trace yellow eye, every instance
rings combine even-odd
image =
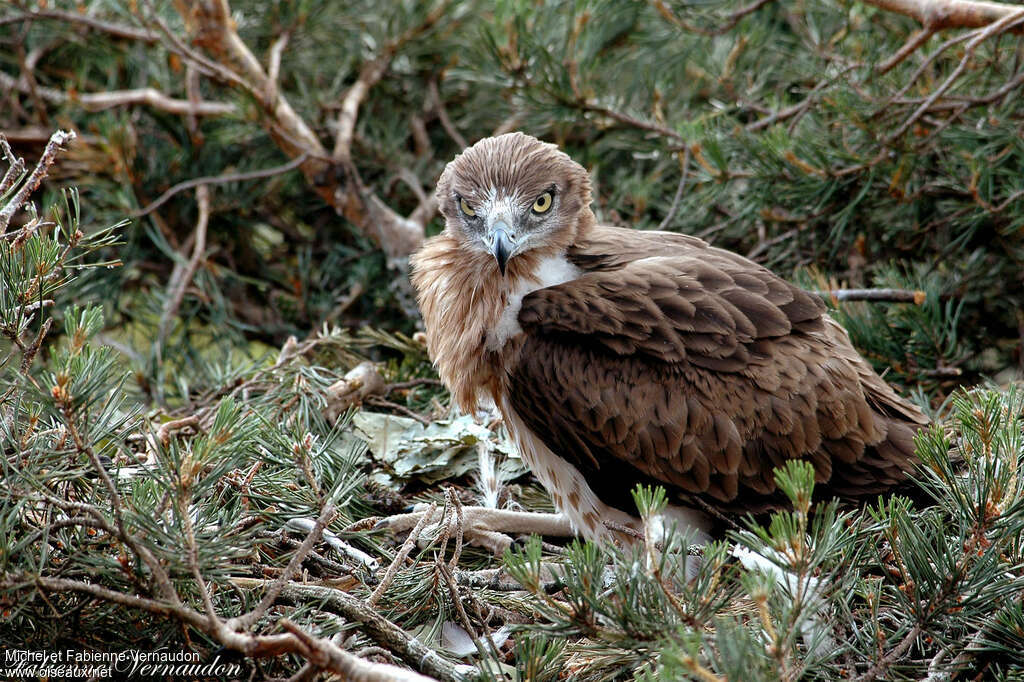
[[[474,217],[476,215],[473,209],[464,199],[460,198],[460,207],[464,214],[470,217]]]
[[[551,192],[545,192],[537,198],[532,208],[533,212],[540,214],[546,212],[551,207],[553,198]]]

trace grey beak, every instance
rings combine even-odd
[[[514,247],[514,243],[509,235],[509,229],[504,222],[497,222],[493,228],[491,246],[491,252],[495,258],[499,267],[500,272],[504,276],[510,255]]]

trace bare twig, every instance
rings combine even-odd
[[[461,148],[467,147],[468,143],[452,122],[442,101],[436,79],[431,79],[428,83],[428,95],[431,106],[437,115],[442,127],[457,145]]]
[[[481,641],[466,612],[456,583],[449,568],[439,557],[434,569],[440,574],[445,584],[448,588],[451,599],[462,625],[466,632],[472,640],[478,651],[482,653],[485,651]]]
[[[185,68],[185,85],[186,93],[190,106],[190,110],[186,115],[186,123],[189,134],[192,140],[196,141],[200,140],[201,136],[199,129],[199,121],[198,117],[194,112],[202,100],[200,86],[200,74],[199,70],[193,63],[189,62]]]
[[[368,635],[381,646],[391,651],[422,673],[446,682],[456,682],[463,677],[453,665],[421,642],[387,619],[376,610],[355,597],[334,588],[292,582],[283,587],[280,597],[292,603],[302,603],[317,602],[321,608],[361,624]],[[269,581],[251,578],[233,578],[232,582],[241,587],[257,587],[267,585]]]
[[[965,47],[964,56],[954,70],[904,122],[900,127],[887,137],[886,142],[890,143],[899,138],[957,81],[967,67],[978,45],[990,37],[1014,28],[1024,26],[1024,7],[1017,7],[975,34]]]
[[[2,179],[0,179],[0,194],[7,192],[18,180],[24,171],[25,167],[24,159],[16,156],[12,150],[5,135],[0,134],[0,149],[9,166]]]
[[[343,679],[353,682],[430,682],[431,678],[426,677],[410,670],[386,663],[377,663],[364,660],[339,648],[336,644],[325,639],[313,637],[285,617],[279,621],[280,625],[298,639],[305,647],[304,656],[315,666],[335,673]]]
[[[432,504],[423,514],[389,565],[379,583],[365,602],[373,608],[393,581],[398,569],[404,562],[416,544],[423,529],[436,512],[436,507]]]
[[[942,366],[934,368],[920,370],[919,374],[924,377],[936,379],[951,379],[959,377],[963,375],[963,370],[957,367]]]
[[[932,31],[954,28],[975,28],[984,27],[1020,12],[1020,6],[981,0],[862,0],[867,4],[873,5],[882,9],[914,18],[926,28]],[[1020,33],[1022,27],[1015,27],[1012,31]]]
[[[333,154],[334,158],[340,161],[351,161],[351,147],[358,110],[370,89],[379,81],[389,66],[394,53],[389,49],[376,58],[364,64],[356,80],[350,88],[343,99],[337,123],[337,130]]]
[[[338,118],[336,137],[333,156],[339,160],[347,160],[351,158],[351,147],[358,110],[370,89],[377,83],[389,67],[392,60],[402,46],[432,28],[444,15],[448,6],[447,0],[438,3],[425,17],[423,21],[387,43],[376,57],[363,65],[356,80],[345,95]]]
[[[335,511],[333,504],[327,504],[303,542],[295,552],[283,572],[268,587],[266,592],[260,602],[248,613],[228,621],[227,626],[232,629],[239,630],[247,629],[259,620],[274,603],[286,585],[292,578],[305,558],[319,540],[324,529],[334,517]]]
[[[910,290],[883,288],[879,289],[839,289],[814,292],[820,297],[837,302],[842,301],[866,301],[889,302],[909,302],[920,306],[926,301],[926,293],[921,290]]]
[[[0,70],[0,89],[16,90],[28,94],[35,94],[41,99],[52,104],[75,103],[90,111],[99,111],[116,107],[142,104],[174,114],[183,115],[189,114],[199,116],[222,116],[235,113],[237,109],[233,103],[209,102],[205,101],[195,102],[173,98],[158,90],[150,87],[128,90],[122,90],[94,93],[82,93],[72,96],[58,89],[39,86],[35,88],[24,78],[14,78]]]
[[[0,18],[0,25],[46,19],[55,19],[69,23],[82,25],[94,30],[106,33],[115,37],[151,43],[157,42],[159,35],[151,31],[108,21],[74,11],[68,11],[57,9],[47,9],[33,8],[31,9],[22,9],[22,13],[7,17]]]
[[[905,43],[897,52],[876,66],[876,72],[880,75],[886,73],[905,59],[933,36],[937,30],[930,28],[925,28],[917,31],[909,37]]]
[[[371,395],[364,400],[367,404],[392,410],[417,421],[426,427],[431,422],[426,418],[405,406],[386,399],[376,395]]]
[[[456,568],[463,548],[465,529],[465,517],[463,507],[454,488],[449,486],[447,492],[456,522],[456,532],[455,547],[451,558],[448,564],[448,568],[449,572],[453,572]]]
[[[179,263],[175,265],[168,287],[168,296],[162,312],[155,344],[158,362],[162,362],[162,349],[173,320],[179,310],[186,289],[193,277],[205,252],[207,231],[210,213],[210,196],[208,186],[203,184],[196,188],[198,211],[193,249],[190,259],[184,264]]]
[[[5,233],[12,217],[25,203],[31,193],[35,191],[46,176],[50,167],[54,163],[57,153],[61,150],[62,146],[74,140],[76,136],[73,131],[58,130],[51,136],[39,161],[30,176],[14,196],[0,210],[0,235]],[[9,150],[8,146],[4,151],[6,155]]]
[[[821,81],[798,103],[779,110],[764,118],[750,123],[745,126],[745,130],[753,132],[769,127],[778,122],[794,117],[809,109],[814,102],[814,96],[841,78],[845,77],[847,73],[854,70],[855,66],[846,66],[833,77]]]
[[[260,170],[238,173],[229,173],[216,176],[205,176],[184,181],[173,186],[164,192],[160,197],[143,208],[131,213],[132,217],[139,217],[149,214],[160,207],[175,195],[185,190],[206,185],[226,184],[270,177],[286,173],[297,168],[308,158],[303,154],[284,164]]]
[[[901,642],[867,671],[863,674],[855,678],[854,682],[870,682],[883,676],[891,664],[900,658],[910,647],[922,632],[921,625],[917,622],[908,632]]]
[[[272,44],[269,50],[268,57],[268,85],[271,89],[265,96],[271,100],[277,97],[279,87],[278,83],[282,56],[290,37],[287,31],[281,34]]]
[[[428,377],[399,382],[395,382],[387,385],[385,391],[385,395],[397,390],[403,390],[421,386],[443,386],[443,382],[438,379]]]
[[[313,637],[301,631],[284,618],[280,623],[289,632],[285,634],[259,635],[230,631],[220,619],[212,623],[200,613],[179,603],[174,604],[120,592],[96,584],[61,578],[35,576],[19,579],[5,576],[0,583],[0,589],[6,590],[18,587],[20,582],[36,585],[38,589],[54,592],[78,592],[106,602],[164,616],[171,616],[207,634],[228,648],[253,657],[271,657],[292,652],[313,661],[319,666],[342,675],[353,669],[351,660],[342,661],[335,654],[342,651],[327,640]],[[444,680],[455,682],[462,679],[453,666],[422,645],[415,642],[433,658],[424,655],[424,667],[439,671],[427,673]],[[387,672],[401,671],[398,677],[366,677],[361,679],[372,681],[388,679],[407,680],[418,682],[426,678],[415,676],[399,668]],[[245,586],[262,586],[270,582],[260,580],[235,579]],[[391,625],[392,630],[384,630],[388,635],[405,634],[395,626]],[[364,662],[365,666],[358,668],[361,673],[370,673],[370,663]],[[383,668],[374,664],[374,672],[384,672]],[[314,588],[332,591],[331,588]]]
[[[677,211],[685,185],[687,179],[690,156],[690,150],[686,145],[681,163],[681,176],[669,210],[664,218],[658,226],[658,230],[664,230],[671,225]]]
[[[628,114],[603,106],[599,105],[587,100],[579,101],[566,100],[567,104],[576,106],[581,110],[597,114],[635,128],[652,132],[684,144],[688,141],[681,134],[660,124],[637,118]]]
[[[170,437],[172,433],[188,428],[200,429],[200,421],[197,415],[191,415],[186,417],[166,422],[160,425],[157,431],[156,436],[162,444],[167,445],[170,441]]]
[[[705,28],[682,20],[675,14],[664,0],[654,0],[653,3],[655,7],[663,17],[683,30],[690,32],[708,36],[716,36],[724,34],[731,30],[746,16],[756,11],[774,0],[757,0],[731,13],[727,21],[722,25],[711,28]]]

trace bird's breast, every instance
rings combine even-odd
[[[518,319],[522,304],[523,298],[531,292],[572,281],[582,275],[583,271],[568,260],[564,254],[542,258],[528,274],[507,282],[507,287],[502,296],[504,307],[495,325],[488,330],[486,341],[486,350],[493,352],[501,351],[510,339],[523,333]]]

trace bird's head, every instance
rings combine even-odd
[[[440,210],[445,217],[447,230],[459,239],[466,248],[491,254],[503,276],[511,260],[526,252],[560,253],[575,241],[582,227],[592,223],[590,179],[585,169],[553,145],[521,133],[512,133],[481,140],[465,150],[447,165],[439,180],[437,194]]]

